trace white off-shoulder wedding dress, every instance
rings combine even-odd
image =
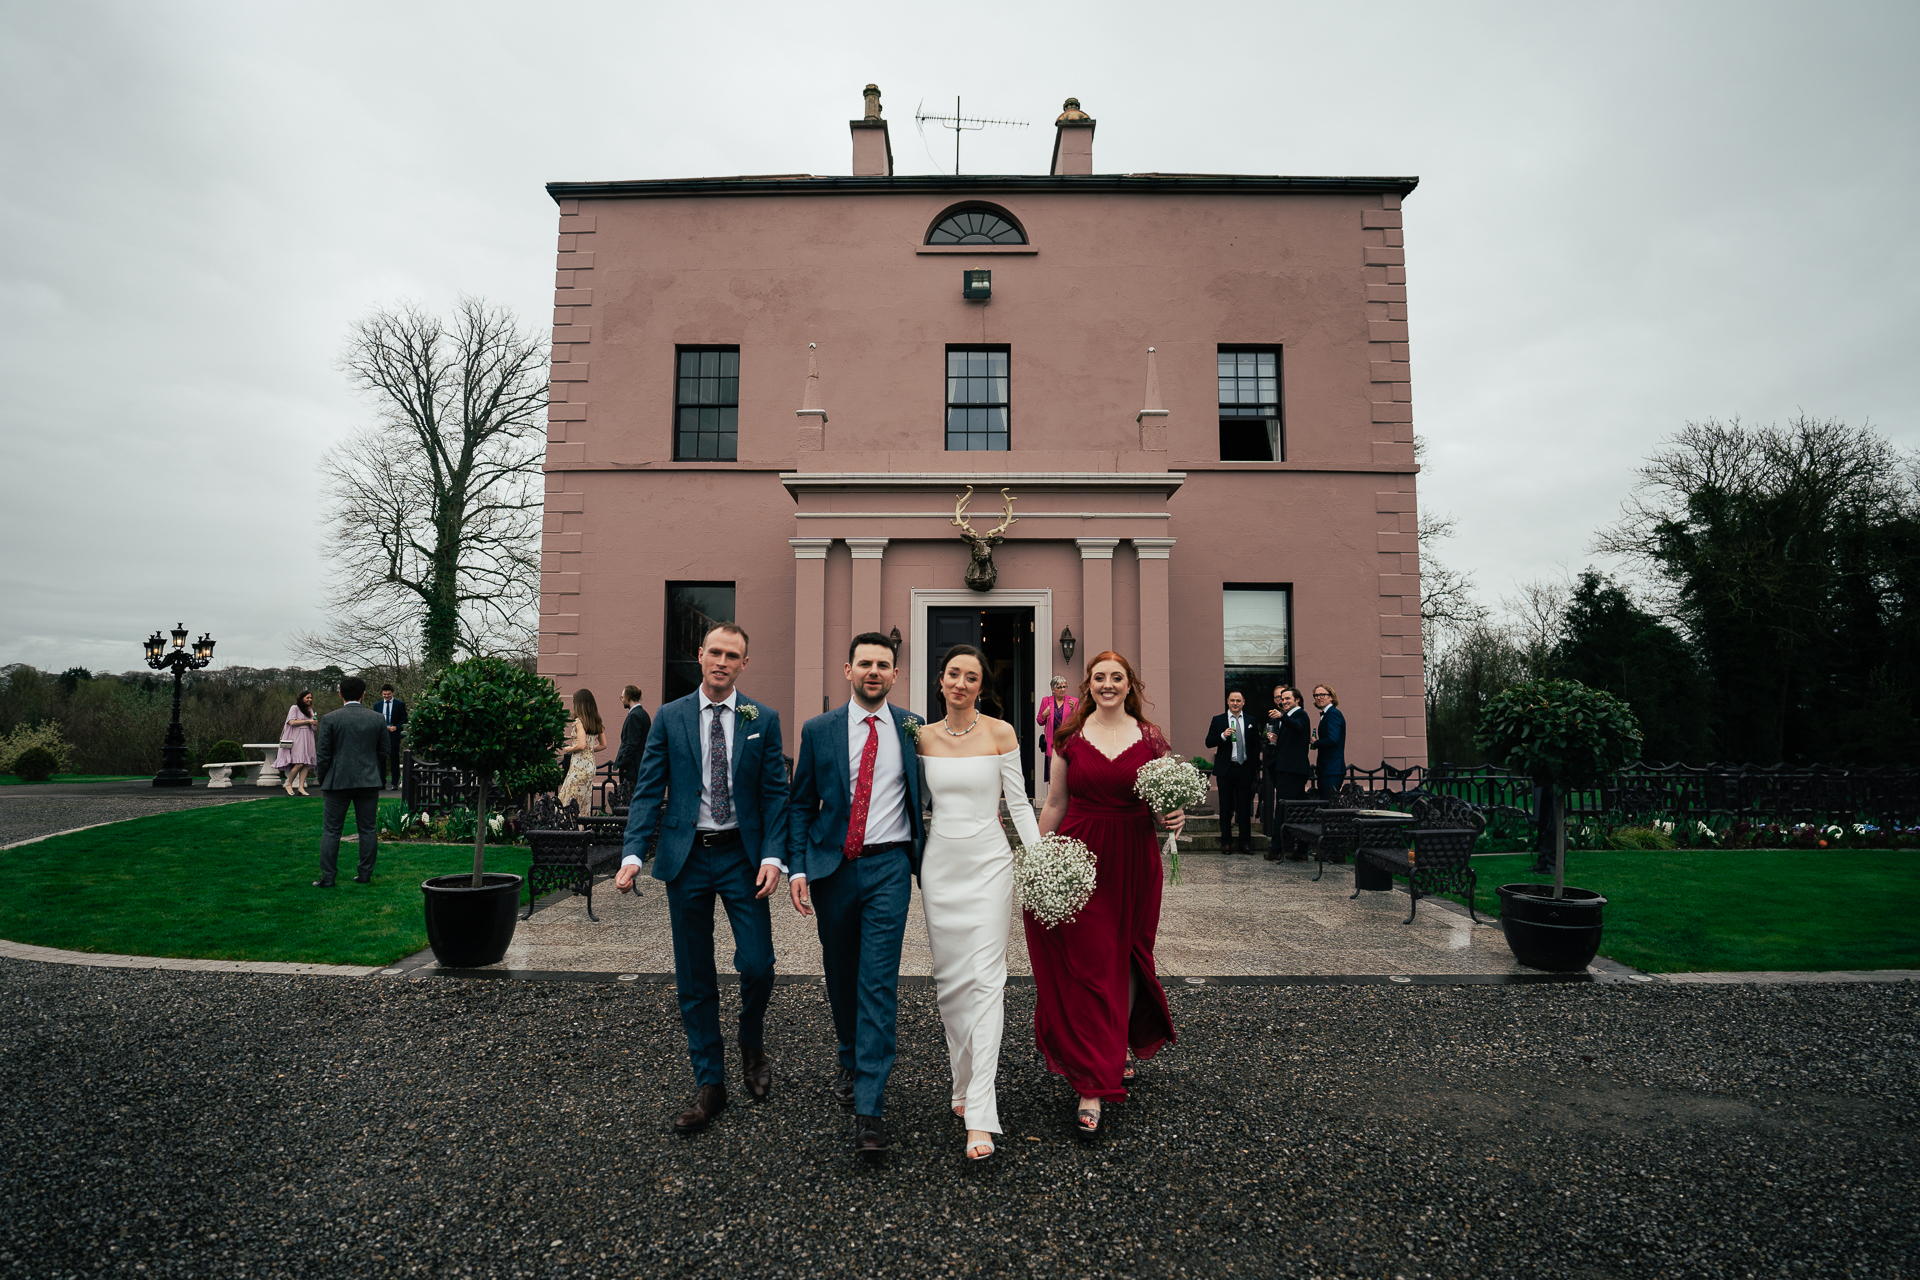
[[[998,819],[1002,795],[1022,843],[1038,841],[1038,827],[1027,795],[1019,750],[1002,755],[967,757],[921,756],[933,810],[920,879],[938,1002],[952,1065],[954,1106],[964,1106],[967,1128],[1000,1134],[995,1086],[1003,1026],[1007,951],[1013,899],[1013,853]]]

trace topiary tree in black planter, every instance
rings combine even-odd
[[[482,888],[489,781],[497,774],[521,772],[553,760],[566,728],[568,713],[551,681],[502,658],[477,657],[445,667],[413,706],[408,728],[416,751],[440,763],[476,773],[479,779],[472,887]]]
[[[1638,756],[1642,733],[1631,709],[1617,697],[1570,679],[1536,680],[1510,688],[1489,701],[1481,716],[1478,739],[1488,758],[1554,789],[1554,898],[1563,897],[1566,848],[1566,793],[1596,785]]]

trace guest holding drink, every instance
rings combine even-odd
[[[1043,753],[1043,781],[1050,784],[1052,754],[1061,726],[1071,719],[1078,705],[1078,699],[1067,695],[1068,683],[1064,677],[1056,675],[1051,679],[1049,695],[1042,700],[1035,720],[1041,729],[1041,742]]]
[[[569,723],[564,751],[570,759],[569,767],[557,794],[557,801],[562,807],[570,801],[578,801],[580,814],[588,813],[591,806],[591,790],[596,770],[594,754],[604,746],[603,725],[594,696],[585,687],[576,691],[573,700],[573,718]]]
[[[1127,1051],[1143,1061],[1177,1039],[1153,957],[1161,900],[1161,860],[1155,815],[1134,789],[1141,765],[1172,752],[1166,737],[1143,716],[1144,690],[1126,658],[1107,650],[1092,658],[1075,713],[1060,729],[1054,751],[1061,763],[1061,776],[1049,790],[1039,829],[1043,835],[1056,833],[1084,842],[1098,862],[1093,896],[1072,921],[1048,929],[1029,913],[1022,914],[1036,986],[1035,1039],[1052,1072],[1064,1076],[1077,1093],[1076,1134],[1087,1139],[1099,1134],[1103,1102],[1126,1098]],[[1163,818],[1167,830],[1179,833],[1185,814],[1176,810]]]
[[[1314,685],[1313,701],[1321,716],[1313,737],[1319,783],[1323,798],[1330,802],[1338,795],[1345,776],[1344,746],[1346,734],[1343,713],[1339,712],[1337,694],[1328,684]]]
[[[316,759],[316,730],[319,720],[314,713],[312,692],[302,689],[287,714],[279,740],[288,744],[279,748],[274,761],[274,768],[283,773],[283,790],[289,795],[309,795],[304,782]]]
[[[1287,840],[1283,830],[1285,802],[1305,798],[1308,781],[1313,772],[1309,756],[1312,727],[1297,689],[1282,684],[1274,689],[1275,709],[1268,712],[1266,774],[1270,813],[1268,861],[1279,860]],[[1284,851],[1289,860],[1304,860],[1304,853],[1289,848]]]

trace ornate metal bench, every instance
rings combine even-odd
[[[1319,821],[1289,822],[1282,827],[1283,836],[1290,835],[1306,841],[1312,847],[1316,863],[1315,882],[1322,878],[1326,863],[1343,861],[1349,852],[1355,832],[1355,811],[1366,806],[1366,792],[1350,783],[1343,786],[1334,800],[1321,806],[1314,815]]]
[[[581,823],[577,800],[560,807],[551,794],[538,797],[527,815],[526,837],[531,855],[529,878],[529,902],[522,919],[529,919],[539,895],[555,889],[568,889],[586,898],[588,919],[598,922],[591,905],[593,878],[598,874],[613,874],[620,860],[621,846],[618,840],[608,843],[605,834]]]
[[[1370,832],[1374,842],[1357,850],[1355,856],[1389,875],[1406,876],[1413,907],[1403,924],[1412,924],[1420,898],[1438,893],[1457,892],[1465,895],[1471,919],[1478,923],[1474,900],[1478,880],[1469,862],[1473,844],[1486,823],[1483,817],[1464,801],[1452,796],[1427,796],[1414,802],[1415,825],[1404,833],[1412,841],[1412,850],[1378,843],[1394,834],[1383,831]],[[1359,897],[1358,887],[1352,897]]]

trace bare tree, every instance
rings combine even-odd
[[[517,655],[533,652],[537,625],[538,551],[547,377],[544,339],[521,331],[511,312],[462,297],[449,323],[412,304],[376,312],[354,327],[340,367],[377,405],[378,419],[330,452],[324,462],[333,509],[326,535],[333,617],[323,631],[298,637],[309,656],[357,666],[445,665],[459,653]]]

